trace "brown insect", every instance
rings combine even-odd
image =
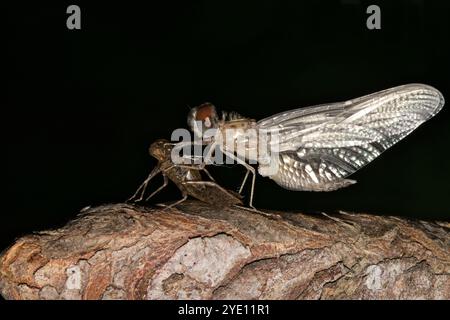
[[[161,172],[164,180],[163,184],[145,199],[147,201],[168,185],[169,179],[175,184],[181,192],[183,198],[167,207],[171,207],[180,204],[190,196],[204,202],[216,207],[229,207],[235,205],[242,205],[241,196],[234,192],[223,188],[218,184],[214,180],[207,170],[199,165],[187,165],[175,164],[171,158],[171,152],[175,144],[164,139],[160,139],[151,144],[149,151],[150,155],[157,159],[158,163],[146,179],[140,186],[135,193],[135,194],[127,200],[137,202],[143,200],[149,181]],[[202,178],[201,171],[203,171],[212,181],[207,181]]]

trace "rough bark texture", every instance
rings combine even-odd
[[[412,221],[399,218],[361,214],[307,215],[299,213],[273,213],[272,218],[237,208],[215,209],[200,202],[188,201],[174,209],[147,208],[123,204],[107,205],[82,211],[78,218],[59,230],[38,233],[21,238],[0,256],[0,292],[6,299],[450,299],[450,224],[445,222]]]

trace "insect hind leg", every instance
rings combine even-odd
[[[168,185],[168,179],[166,175],[163,175],[164,181],[162,186],[161,186],[151,194],[144,200],[148,201],[150,199],[159,192],[163,189]]]
[[[188,196],[187,194],[184,194],[182,199],[179,200],[169,205],[161,204],[156,204],[159,206],[164,208],[163,211],[167,210],[176,206],[187,200]]]

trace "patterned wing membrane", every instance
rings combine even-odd
[[[258,126],[260,130],[279,134],[280,149],[279,162],[280,166],[277,174],[270,177],[283,187],[294,190],[329,191],[340,188],[356,182],[345,178],[370,162],[387,149],[402,139],[423,123],[440,111],[444,104],[444,99],[440,92],[429,86],[421,84],[411,84],[393,88],[344,102],[298,109],[278,114],[272,117],[259,121]]]

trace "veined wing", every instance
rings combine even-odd
[[[424,122],[439,112],[444,104],[444,99],[440,92],[432,87],[421,84],[408,84],[375,93],[344,102],[302,108],[280,113],[260,121],[256,124],[259,130],[270,133],[278,133],[280,147],[280,151],[294,151],[302,147],[311,148],[329,148],[349,146],[358,146],[373,142],[377,142],[387,147],[398,141],[398,137],[404,137]]]
[[[389,89],[345,102],[293,110],[259,121],[258,126],[260,130],[279,133],[280,148],[278,173],[270,177],[280,185],[291,190],[331,191],[356,182],[345,178],[373,160],[384,151],[410,133],[420,125],[440,111],[444,104],[444,99],[439,91],[429,86],[418,84],[411,84]]]

